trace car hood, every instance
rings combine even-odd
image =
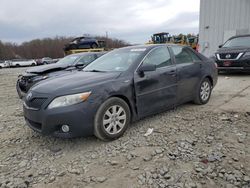
[[[66,64],[55,63],[57,64],[43,65],[40,66],[27,69],[27,71],[25,72],[39,74],[48,73],[50,72],[62,70],[67,68],[68,67],[70,66]]]
[[[237,53],[250,51],[250,46],[249,48],[245,47],[227,47],[229,48],[225,47],[221,47],[223,48],[219,48],[217,51],[217,53]]]
[[[76,92],[81,92],[86,88],[90,88],[96,86],[94,85],[99,85],[108,81],[111,81],[118,77],[121,73],[117,72],[86,72],[81,71],[74,73],[60,76],[55,78],[48,79],[39,83],[32,88],[32,91],[38,93],[42,93],[52,95],[61,95],[68,94]]]

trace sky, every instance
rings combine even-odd
[[[162,32],[168,32],[172,34],[187,33],[198,33],[199,19],[199,0],[111,0],[0,0],[0,40],[6,42],[11,42],[20,43],[34,39],[59,36],[81,36],[85,34],[89,34],[95,36],[105,36],[107,31],[109,37],[121,39],[134,44],[141,44],[147,42],[153,33]]]

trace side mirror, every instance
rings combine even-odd
[[[223,45],[222,44],[217,47],[221,48]]]
[[[144,76],[144,72],[146,72],[155,71],[156,69],[156,65],[150,64],[144,64],[140,67],[139,67],[138,71],[137,71],[140,76]]]

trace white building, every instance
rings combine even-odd
[[[232,36],[237,35],[246,34],[250,34],[250,0],[200,0],[200,15],[199,38],[199,51],[208,57],[214,54],[220,44],[223,44],[226,40]]]

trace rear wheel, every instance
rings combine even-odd
[[[199,87],[198,91],[196,95],[196,97],[194,101],[197,104],[201,104],[199,105],[206,104],[209,100],[211,95],[212,89],[212,85],[209,79],[207,78],[205,78],[201,83]]]
[[[113,140],[118,138],[123,135],[127,128],[130,122],[130,118],[131,116],[129,107],[125,101],[119,98],[115,97],[114,97],[105,101],[100,107],[97,112],[95,116],[94,127],[94,132],[95,136],[102,140]]]
[[[20,65],[18,64],[16,64],[16,67],[20,67]]]
[[[35,66],[35,63],[30,64],[33,66]]]
[[[99,46],[95,43],[91,45],[91,49],[92,47],[93,49],[98,47]]]

